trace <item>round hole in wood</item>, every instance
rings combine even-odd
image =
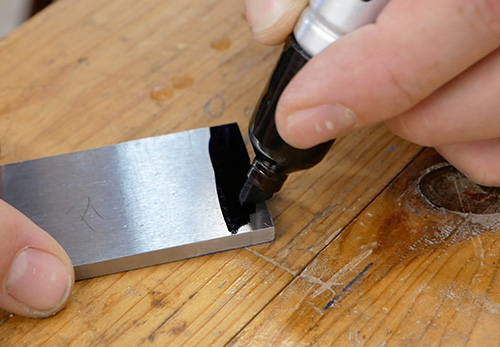
[[[500,188],[481,186],[471,181],[452,166],[448,165],[430,169],[421,179],[419,183],[419,189],[425,197],[432,205],[456,212],[470,214],[491,214],[500,213]]]

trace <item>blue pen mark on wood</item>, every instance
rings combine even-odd
[[[223,116],[224,114],[226,105],[225,100],[222,96],[218,95],[217,95],[212,98],[205,104],[203,108],[204,112],[210,116],[212,118],[219,118]]]
[[[323,309],[326,311],[327,310],[347,291],[351,286],[355,283],[370,269],[373,264],[373,262],[371,262],[352,280],[341,290],[341,292],[328,302]]]

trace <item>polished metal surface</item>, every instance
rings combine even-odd
[[[380,12],[390,0],[310,0],[309,5],[302,14],[294,29],[294,36],[299,44],[309,55],[313,56],[319,53],[327,46],[335,41],[342,36],[360,27],[374,22]]]
[[[205,128],[138,140],[95,149],[1,166],[1,198],[17,208],[54,237],[68,253],[74,265],[77,279],[81,279],[257,244],[274,240],[274,227],[265,203],[257,205],[255,214],[250,216],[250,223],[241,227],[236,234],[231,234],[226,226],[218,200],[215,181],[208,148],[210,129]]]

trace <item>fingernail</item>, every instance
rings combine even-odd
[[[258,32],[269,28],[279,21],[279,20],[287,11],[291,5],[291,1],[255,0],[246,1],[246,10],[248,22],[253,32]]]
[[[293,146],[300,148],[308,148],[321,143],[328,141],[355,129],[357,124],[357,118],[353,111],[346,107],[340,104],[326,104],[311,108],[297,111],[289,115],[286,122],[287,132],[287,141]]]
[[[7,293],[16,300],[25,305],[27,309],[37,311],[33,314],[42,316],[54,313],[64,305],[70,294],[72,278],[71,271],[59,258],[49,253],[33,248],[25,248],[17,254],[11,265],[6,278],[5,287]]]

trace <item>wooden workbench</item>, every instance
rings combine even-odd
[[[470,187],[457,175],[443,167],[443,161],[431,150],[424,150],[395,137],[379,126],[339,139],[323,163],[308,171],[291,176],[283,191],[268,203],[276,225],[276,241],[268,244],[77,282],[67,306],[56,316],[39,321],[0,312],[0,346],[131,345],[320,345],[389,346],[410,345],[491,346],[500,344],[500,241],[498,191]],[[262,46],[253,42],[246,24],[242,0],[171,1],[161,0],[131,1],[59,0],[0,42],[0,164],[64,153],[151,136],[236,121],[245,130],[254,107],[281,50]],[[458,206],[459,212],[452,212],[424,198],[422,184],[427,184],[436,196]],[[488,207],[469,213],[470,204],[489,201]],[[437,177],[422,179],[437,170]],[[457,189],[445,188],[446,181]]]

